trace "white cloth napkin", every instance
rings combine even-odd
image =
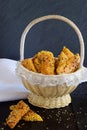
[[[6,101],[10,101],[19,99],[23,99],[27,98],[28,92],[28,91],[23,85],[20,79],[16,74],[16,70],[15,72],[17,61],[9,59],[2,58],[1,60],[0,58],[0,102]]]

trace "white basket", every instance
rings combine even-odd
[[[85,76],[87,76],[87,69],[83,66],[84,56],[84,43],[82,35],[80,31],[76,25],[70,20],[62,16],[58,15],[47,15],[49,16],[44,16],[36,19],[29,23],[22,34],[21,38],[20,49],[20,61],[18,62],[16,71],[19,76],[20,76],[25,87],[29,90],[29,94],[28,99],[30,103],[39,107],[48,108],[46,109],[54,108],[58,108],[68,106],[71,101],[70,93],[75,90],[79,83],[86,81]],[[49,19],[55,19],[63,21],[72,27],[76,33],[78,37],[80,45],[80,58],[81,56],[80,63],[80,67],[76,72],[69,74],[51,75],[45,75],[40,73],[36,73],[28,70],[24,67],[22,66],[21,62],[24,58],[24,45],[26,36],[28,32],[32,27],[34,25],[38,23]]]

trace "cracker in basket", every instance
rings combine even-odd
[[[62,51],[63,51],[65,55],[69,58],[70,58],[75,55],[68,49],[68,48],[64,46]]]
[[[77,54],[75,55],[69,59],[66,63],[66,65],[65,70],[64,68],[65,73],[71,73],[76,71],[79,67],[80,62],[80,58],[79,54]]]
[[[77,54],[73,56],[67,60],[67,61],[63,63],[59,66],[58,66],[56,70],[57,74],[66,73],[70,73],[74,72],[79,68],[80,58],[79,54]]]
[[[24,115],[22,119],[26,121],[43,121],[42,117],[38,114],[32,110],[30,108],[27,113]],[[10,110],[14,110],[16,107],[16,105],[11,105],[10,108]]]
[[[34,56],[33,61],[34,64],[36,69],[37,69],[37,72],[44,74],[51,75],[49,74],[54,74],[55,66],[55,61],[53,53],[49,51],[45,51],[43,50],[39,52]]]
[[[59,56],[58,57],[58,62],[56,68],[56,72],[57,74],[66,73],[70,73],[74,72],[79,68],[80,58],[79,54],[74,55],[68,48],[64,47]]]
[[[60,66],[64,63],[70,58],[74,56],[74,55],[69,49],[64,46],[60,54],[59,56],[58,54],[57,66]]]
[[[22,101],[19,101],[12,111],[10,113],[8,117],[7,119],[6,117],[6,123],[12,130],[16,125],[28,111],[29,110],[29,106],[25,103],[23,102],[25,101],[20,100]]]
[[[29,59],[24,59],[21,63],[23,66],[29,70],[34,71],[32,72],[37,72],[33,63],[32,59],[28,58]]]
[[[57,66],[61,66],[62,64],[68,60],[68,56],[62,51],[58,57],[57,64]]]

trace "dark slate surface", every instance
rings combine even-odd
[[[16,126],[14,129],[15,130],[21,130],[19,129],[24,130],[59,130],[57,129],[61,130],[65,130],[69,129],[74,130],[79,130],[78,128],[76,116],[73,109],[72,104],[71,104],[67,107],[56,109],[46,109],[37,107],[30,104],[29,104],[26,99],[25,102],[28,103],[28,105],[29,105],[31,109],[38,113],[43,118],[43,122],[28,122],[20,121]],[[19,101],[11,101],[13,102],[8,102],[0,103],[0,130],[4,129],[5,130],[10,130],[10,128],[6,125],[7,126],[3,125],[6,123],[4,123],[10,112],[9,107],[11,106],[9,105],[15,104]]]
[[[67,106],[63,108],[53,109],[49,109],[41,108],[34,106],[30,104],[29,103],[27,100],[23,100],[30,106],[30,108],[33,110],[37,113],[43,118],[43,122],[26,122],[22,120],[18,123],[14,129],[15,130],[21,130],[19,129],[24,130],[87,130],[87,95],[82,96],[80,95],[75,95],[73,96],[72,97],[72,103]],[[19,100],[15,101],[5,102],[0,103],[0,130],[10,130],[10,128],[6,125],[5,124],[6,119],[8,116],[10,112],[9,108],[11,104],[12,105],[15,105]]]

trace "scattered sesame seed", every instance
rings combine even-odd
[[[1,129],[0,127],[0,130],[4,130],[3,126]]]
[[[80,125],[80,122],[77,122],[78,125]]]
[[[23,126],[26,124],[24,123],[20,124]]]
[[[83,126],[86,128],[87,128],[87,125]]]
[[[66,127],[68,130],[69,126],[69,125],[67,125]]]
[[[67,121],[71,119],[69,118],[71,117],[67,118]]]
[[[50,119],[48,116],[47,119]]]
[[[87,116],[87,113],[85,113],[85,116]]]
[[[50,128],[46,127],[47,130]]]

